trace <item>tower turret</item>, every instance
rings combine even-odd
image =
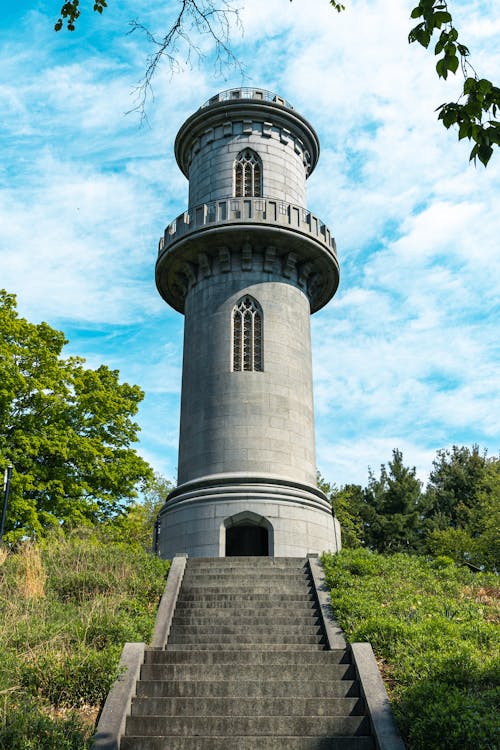
[[[166,558],[183,551],[192,556],[222,556],[236,554],[262,554],[292,556],[340,548],[340,531],[326,498],[316,487],[310,332],[310,315],[329,301],[338,287],[339,274],[334,240],[325,224],[306,208],[305,184],[319,157],[319,141],[311,125],[282,98],[261,89],[235,89],[216,95],[184,122],[176,138],[175,152],[178,165],[189,180],[189,208],[167,227],[161,240],[156,268],[156,284],[162,297],[185,316],[178,483],[160,513],[160,554]]]

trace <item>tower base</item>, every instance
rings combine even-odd
[[[288,482],[279,477],[219,474],[200,478],[177,487],[169,496],[160,513],[159,553],[162,558],[170,559],[177,553],[186,553],[192,557],[260,556],[283,557],[305,557],[308,553],[335,552],[341,549],[340,526],[337,519],[333,517],[331,507],[323,493],[315,487],[294,482]]]

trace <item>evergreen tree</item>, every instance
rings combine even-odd
[[[387,467],[382,463],[379,479],[370,469],[368,485],[363,492],[363,503],[360,511],[363,521],[365,542],[371,548],[381,552],[417,551],[421,548],[422,536],[419,526],[420,522],[421,482],[416,478],[416,469],[404,466],[402,452],[394,448],[392,458]]]
[[[341,527],[342,546],[351,548],[360,546],[364,543],[363,534],[363,522],[360,513],[360,509],[362,504],[363,490],[360,485],[348,484],[339,488],[327,482],[318,471],[317,483],[319,488],[325,493],[332,506],[333,511],[339,522]]]
[[[423,523],[427,534],[427,548],[431,553],[448,555],[456,561],[496,570],[500,570],[500,458],[487,459],[486,452],[481,452],[475,444],[472,448],[453,446],[451,450],[438,451],[429,480],[424,501]]]

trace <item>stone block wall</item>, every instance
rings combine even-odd
[[[298,286],[258,269],[242,272],[235,262],[230,273],[214,275],[199,282],[190,290],[186,300],[179,462],[179,484],[206,475],[231,472],[270,474],[309,484],[315,484],[315,463],[310,336],[310,311],[308,297]],[[245,293],[257,299],[263,311],[263,372],[232,372],[232,309]]]

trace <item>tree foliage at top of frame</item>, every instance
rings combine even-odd
[[[500,146],[500,121],[496,118],[500,104],[500,89],[487,79],[480,78],[468,60],[470,53],[468,47],[460,40],[458,30],[454,27],[452,16],[445,0],[420,0],[417,6],[412,10],[411,17],[420,21],[409,33],[409,43],[417,42],[427,49],[435,34],[439,34],[434,47],[434,54],[439,58],[436,64],[436,70],[439,77],[446,80],[449,73],[456,73],[460,66],[464,78],[463,89],[458,101],[445,103],[438,107],[439,117],[445,127],[458,126],[458,140],[466,138],[474,144],[470,154],[470,160],[479,159],[486,167],[493,153],[493,146]]]
[[[411,19],[419,19],[418,24],[409,32],[409,43],[417,42],[428,49],[435,34],[439,34],[433,50],[437,57],[436,72],[440,78],[447,79],[449,73],[456,73],[460,66],[464,79],[463,88],[458,100],[444,103],[437,108],[438,118],[448,130],[452,126],[458,127],[458,140],[467,139],[473,144],[469,159],[476,163],[477,159],[486,167],[492,155],[494,147],[500,145],[500,123],[497,119],[497,112],[500,105],[500,89],[487,79],[479,77],[469,61],[469,49],[460,39],[446,0],[420,0],[411,12]],[[179,0],[178,11],[173,24],[163,37],[158,39],[138,21],[131,21],[131,31],[138,30],[144,32],[155,50],[148,60],[144,77],[138,88],[138,104],[132,109],[139,110],[144,116],[144,109],[153,76],[161,59],[165,58],[173,71],[180,68],[178,56],[178,43],[187,43],[188,57],[192,51],[199,57],[203,56],[192,34],[209,35],[215,46],[217,64],[222,68],[225,64],[240,65],[231,48],[230,37],[231,19],[239,23],[239,10],[233,7],[231,0],[222,0],[220,6],[216,6],[213,0]],[[70,0],[62,5],[54,30],[59,31],[65,26],[70,31],[74,31],[80,14],[80,0]],[[93,10],[101,14],[107,6],[106,0],[90,0],[93,4]],[[332,7],[339,12],[345,10],[345,5],[337,0],[329,0]]]

